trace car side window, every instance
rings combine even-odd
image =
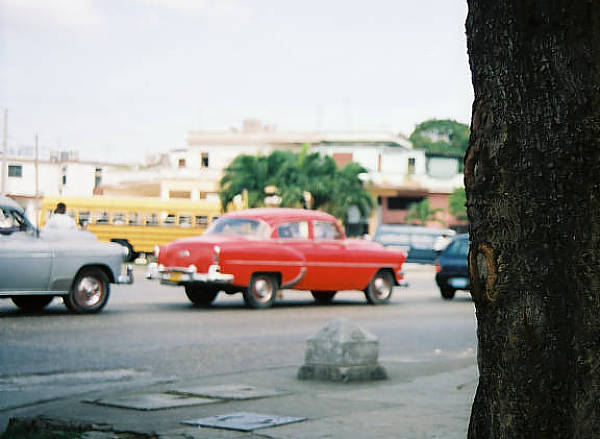
[[[313,225],[314,229],[314,238],[318,240],[319,239],[343,239],[338,229],[335,224],[331,222],[321,221],[315,221]]]
[[[290,222],[281,224],[277,228],[277,237],[285,239],[308,239],[309,236],[308,229],[309,231],[308,222],[304,221],[298,221],[294,222]]]

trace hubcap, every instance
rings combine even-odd
[[[273,294],[273,288],[270,281],[264,278],[259,278],[254,282],[253,291],[253,295],[256,300],[260,302],[264,302],[268,301]]]
[[[377,277],[374,282],[374,290],[375,296],[379,299],[385,299],[390,295],[392,291],[392,287],[390,283],[386,279],[382,277]]]
[[[81,279],[77,287],[77,301],[80,305],[88,307],[92,307],[100,303],[103,297],[104,293],[103,287],[100,281],[94,277],[88,276]]]

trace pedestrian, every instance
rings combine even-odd
[[[439,256],[446,247],[447,247],[451,240],[449,235],[446,233],[442,233],[441,235],[437,237],[435,241],[434,240],[433,248],[437,255]]]
[[[77,226],[73,218],[66,214],[66,206],[64,202],[59,202],[56,207],[53,213],[47,222],[46,221],[45,229],[62,230],[77,230]]]

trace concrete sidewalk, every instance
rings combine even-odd
[[[0,413],[3,418],[43,416],[61,423],[75,422],[87,425],[85,439],[118,439],[128,437],[123,431],[169,439],[198,438],[271,438],[275,439],[338,438],[402,438],[411,439],[440,438],[449,439],[466,437],[471,405],[476,390],[477,374],[475,355],[471,354],[460,358],[434,358],[429,361],[411,362],[381,359],[380,363],[386,368],[389,379],[381,381],[341,383],[301,381],[295,377],[299,367],[287,367],[212,376],[189,381],[171,380],[167,382],[135,385],[125,384],[121,387],[69,396],[49,402],[42,402]],[[288,423],[276,425],[279,421]]]

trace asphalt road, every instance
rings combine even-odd
[[[32,398],[53,398],[94,387],[122,383],[124,379],[133,382],[193,378],[224,373],[303,364],[305,340],[335,317],[346,317],[380,338],[380,358],[409,361],[473,356],[476,346],[476,326],[474,306],[468,294],[459,292],[451,302],[441,299],[434,281],[433,266],[406,266],[409,288],[396,288],[389,305],[369,306],[361,292],[339,292],[331,305],[316,305],[308,292],[286,291],[273,308],[265,310],[247,310],[240,294],[229,296],[222,293],[209,309],[193,308],[180,287],[163,286],[143,278],[144,268],[135,269],[136,282],[130,286],[112,286],[111,297],[104,311],[96,315],[84,316],[69,314],[58,298],[42,313],[34,315],[23,314],[8,300],[0,300],[0,332],[2,336],[0,347],[0,412],[33,403]]]

